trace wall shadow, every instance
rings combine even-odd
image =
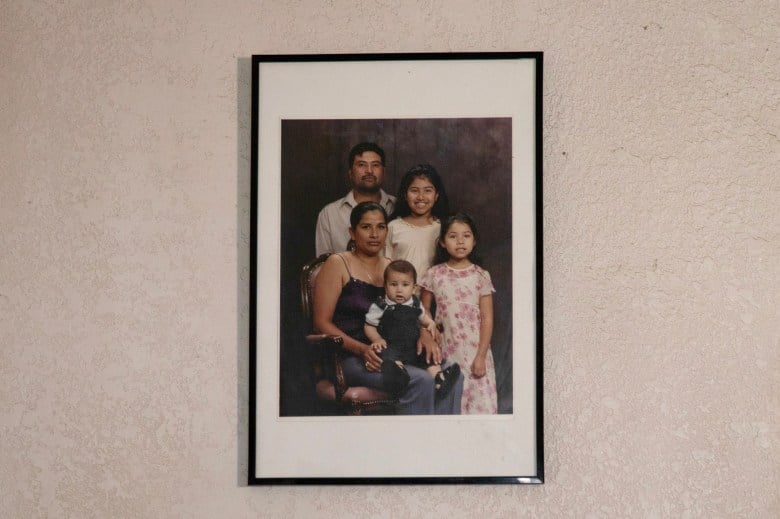
[[[237,410],[237,482],[239,486],[248,486],[249,426],[249,336],[250,250],[251,222],[251,108],[251,58],[237,58],[237,90],[236,99],[237,121],[237,152],[236,235],[237,321],[236,365],[237,379]]]

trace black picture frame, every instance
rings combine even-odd
[[[252,57],[251,151],[251,186],[248,485],[450,483],[540,484],[544,482],[543,430],[542,123],[543,52],[257,55]],[[307,398],[315,398],[305,371],[309,356],[302,340],[306,324],[299,311],[298,274],[306,258],[312,258],[316,217],[323,204],[344,195],[345,144],[360,139],[392,142],[387,176],[397,181],[411,162],[437,162],[439,170],[453,170],[455,200],[486,220],[488,267],[494,265],[498,308],[509,308],[493,338],[499,394],[499,415],[483,415],[346,417],[314,415],[307,406]],[[344,442],[343,438],[373,438],[384,447],[396,441],[410,446],[391,450],[393,462],[382,461],[383,455],[366,457],[366,441]],[[496,342],[505,345],[497,356]]]

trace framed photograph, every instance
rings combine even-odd
[[[542,52],[497,52],[493,53],[295,55],[257,55],[252,58],[249,461],[248,484],[508,483],[533,484],[543,483],[542,336]]]

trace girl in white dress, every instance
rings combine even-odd
[[[432,264],[440,231],[440,221],[448,215],[448,201],[444,186],[438,173],[434,167],[428,164],[421,164],[413,167],[404,175],[399,188],[395,209],[390,218],[386,242],[385,255],[393,260],[402,259],[411,262],[419,274],[425,273]]]
[[[436,324],[442,326],[442,350],[443,356],[459,364],[464,375],[464,385],[461,408],[463,414],[497,414],[497,396],[494,361],[491,350],[491,339],[493,327],[493,303],[492,294],[495,290],[488,272],[479,266],[473,252],[477,242],[477,231],[472,218],[464,213],[458,213],[446,219],[442,225],[439,242],[441,249],[437,250],[436,265],[429,269],[419,282],[422,288],[421,299],[423,306],[429,311],[434,297],[436,304]]]

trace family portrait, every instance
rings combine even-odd
[[[302,482],[335,483],[481,481],[533,483],[541,482],[542,448],[541,91],[541,53],[486,53],[253,56],[252,107],[252,185],[249,356],[249,474],[255,484]],[[369,438],[382,445],[383,457],[365,457],[355,447],[354,438]],[[413,448],[400,438],[431,438]]]
[[[491,415],[512,413],[512,119],[507,117],[488,118],[351,119],[283,120],[281,124],[281,174],[279,416],[312,416],[350,414],[441,415]],[[323,336],[340,338],[323,346]]]

